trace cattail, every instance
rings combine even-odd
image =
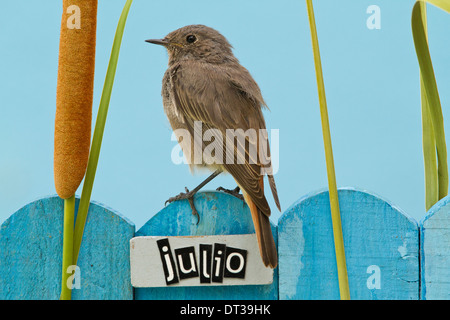
[[[89,155],[91,128],[95,56],[97,7],[97,0],[63,0],[63,12],[61,25],[57,87],[54,145],[54,177],[56,191],[61,198],[66,199],[74,195],[84,176]]]

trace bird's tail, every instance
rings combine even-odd
[[[275,243],[273,237],[270,224],[269,217],[262,212],[254,203],[250,197],[242,190],[246,202],[249,206],[253,221],[255,229],[260,251],[261,257],[263,262],[266,267],[269,266],[272,268],[276,268],[277,264],[277,252]]]

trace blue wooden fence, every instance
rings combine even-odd
[[[420,247],[421,267],[421,299],[434,299],[439,300],[446,299],[450,299],[450,196],[447,196],[434,205],[428,212],[426,216],[420,221],[420,239],[421,243]]]
[[[130,239],[136,236],[187,236],[254,233],[254,228],[248,207],[239,199],[221,192],[203,192],[196,195],[194,201],[201,218],[199,225],[187,201],[173,202],[155,215],[135,233],[135,225],[116,212],[95,202],[91,203],[79,258],[80,276],[80,289],[73,289],[72,299],[262,299],[339,299],[339,295],[328,192],[320,191],[303,197],[286,210],[278,221],[278,226],[272,225],[272,231],[278,246],[279,262],[272,285],[148,288],[132,288],[130,281]],[[419,224],[388,202],[368,192],[351,188],[339,189],[339,196],[351,298],[356,299],[450,299],[450,197],[444,198],[431,209]],[[63,214],[63,202],[57,195],[35,201],[25,206],[9,217],[0,227],[0,299],[58,299],[60,291]]]
[[[338,190],[351,299],[419,299],[419,234],[417,224],[389,203],[369,193],[352,189],[342,189]],[[295,203],[283,214],[278,224],[280,295],[280,299],[339,299],[339,290],[328,192],[324,191],[306,196]]]
[[[62,258],[63,202],[59,197],[53,196],[32,202],[19,210],[7,219],[2,225],[0,231],[0,299],[59,299],[61,287]],[[133,299],[133,289],[130,284],[129,247],[129,240],[134,236],[135,228],[133,224],[119,214],[99,204],[92,202],[89,211],[79,255],[80,279],[80,289],[73,289],[72,299]],[[76,204],[76,211],[78,206],[78,198]]]
[[[246,234],[255,232],[250,212],[247,205],[240,199],[222,192],[197,193],[194,198],[194,204],[200,216],[200,222],[197,226],[197,218],[192,214],[188,201],[180,201],[172,203],[162,210],[148,221],[142,228],[137,231],[136,236],[186,236]],[[150,288],[135,288],[135,299],[139,300],[148,299],[272,299],[278,299],[278,277],[276,268],[274,275],[274,282],[270,285],[203,287]],[[272,232],[276,242],[277,236],[276,227],[272,224]]]

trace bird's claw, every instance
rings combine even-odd
[[[232,190],[223,188],[224,187],[219,187],[215,190],[217,191],[221,191],[227,193],[236,197],[244,201],[244,198],[242,194],[240,194],[240,188],[238,185],[236,188]]]
[[[182,200],[188,200],[189,203],[191,208],[192,212],[193,215],[197,216],[197,225],[199,224],[200,218],[199,214],[195,207],[193,199],[195,192],[190,192],[186,186],[185,189],[186,192],[182,192],[176,196],[170,198],[165,202],[165,206],[168,204],[166,203],[171,203],[175,201]]]
[[[165,205],[167,205],[167,203],[170,203],[175,201],[182,200],[190,198],[192,198],[194,194],[191,194],[187,188],[186,186],[185,188],[186,192],[182,192],[179,194],[173,197],[171,197],[167,200],[165,201]]]

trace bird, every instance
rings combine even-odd
[[[238,186],[235,192],[241,190],[245,201],[250,209],[262,262],[267,267],[276,268],[278,259],[269,219],[271,211],[264,193],[264,177],[267,175],[276,206],[281,211],[277,190],[271,167],[270,154],[265,121],[262,110],[268,108],[262,96],[260,88],[247,69],[243,67],[233,53],[233,47],[221,33],[210,27],[198,24],[181,27],[161,39],[149,39],[144,41],[166,47],[168,54],[168,67],[163,77],[161,94],[165,113],[192,171],[203,168],[214,172],[196,188],[169,199],[169,202],[181,199],[188,199],[194,212],[193,195],[202,187],[222,172],[231,174]],[[215,133],[209,145],[201,138],[208,130]],[[195,145],[205,154],[199,162],[196,156]],[[187,132],[193,137],[194,143],[180,134]],[[207,148],[215,150],[214,154],[205,155]],[[228,135],[231,129],[235,136]],[[222,135],[220,139],[215,135]]]

